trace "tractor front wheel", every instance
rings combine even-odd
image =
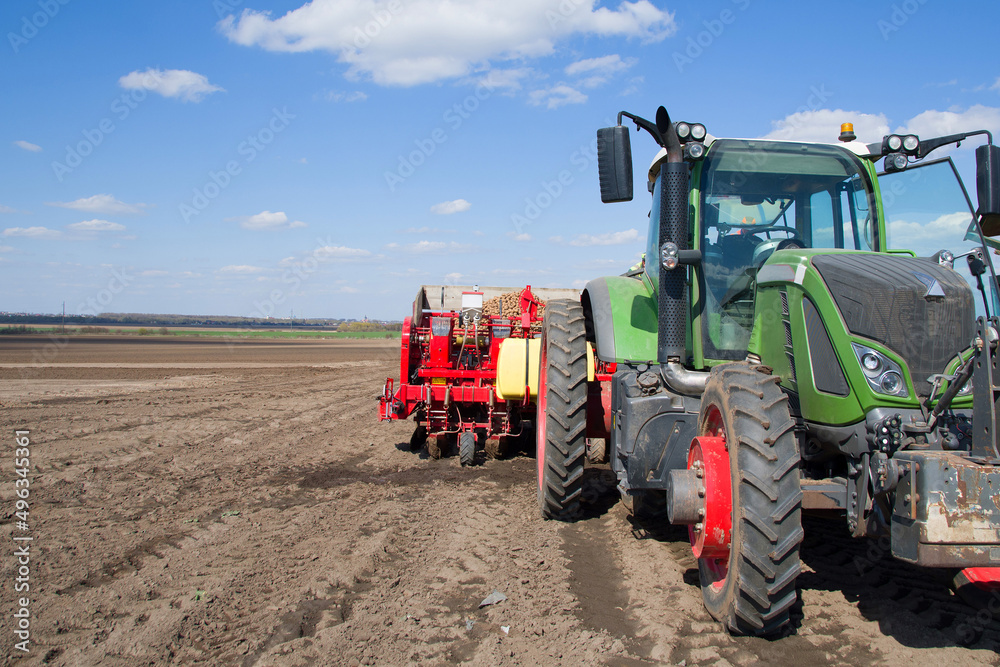
[[[572,521],[579,517],[586,446],[586,412],[588,396],[587,348],[584,313],[580,302],[566,300],[552,300],[546,305],[542,330],[537,407],[536,454],[538,469],[538,498],[542,518]]]
[[[799,453],[787,397],[778,386],[778,377],[766,375],[741,362],[714,367],[702,398],[697,439],[692,444],[688,466],[698,477],[705,493],[700,520],[688,529],[697,560],[705,608],[734,634],[769,635],[781,630],[789,621],[789,610],[796,600],[796,579],[800,571],[799,546],[802,540]]]

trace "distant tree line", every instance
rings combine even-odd
[[[402,328],[402,323],[392,323],[370,322],[352,321],[340,325],[337,331],[349,333],[378,332],[401,332]]]

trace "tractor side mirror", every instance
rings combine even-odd
[[[614,127],[602,128],[597,131],[598,168],[602,203],[629,201],[633,200],[633,187],[632,158],[630,146],[629,131],[627,127],[619,125]]]
[[[1000,234],[1000,147],[990,144],[977,147],[976,152],[977,176],[977,190],[982,229],[985,236],[994,236]]]

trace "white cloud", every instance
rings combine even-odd
[[[35,226],[26,228],[18,227],[6,228],[3,232],[3,236],[8,237],[49,238],[57,238],[62,235],[59,231],[46,228],[42,226]]]
[[[123,231],[127,228],[123,225],[105,220],[93,219],[94,220],[84,221],[67,225],[67,229],[78,231]]]
[[[629,229],[624,231],[595,235],[581,234],[568,243],[572,246],[597,246],[618,245],[637,241],[640,237],[637,229]]]
[[[455,231],[453,230],[437,228],[432,228],[425,226],[418,228],[412,227],[400,230],[400,233],[415,234],[429,234],[452,233]]]
[[[527,242],[532,240],[532,236],[527,233],[521,233],[513,235],[513,239],[518,242]]]
[[[0,214],[6,214],[15,213],[18,212],[14,209],[10,207],[2,205],[0,205]]]
[[[889,123],[885,114],[868,114],[857,111],[819,109],[794,113],[780,120],[772,122],[772,130],[761,138],[766,139],[825,143],[838,143],[841,123],[852,122],[859,141],[869,143],[880,140],[883,136],[889,133]]]
[[[119,83],[123,88],[131,90],[142,89],[158,93],[162,96],[170,98],[178,98],[186,102],[198,102],[207,95],[224,89],[209,83],[206,76],[186,70],[162,70],[149,68],[143,71],[134,71],[120,78]]]
[[[635,64],[635,60],[623,61],[619,55],[614,54],[606,56],[581,60],[573,63],[565,68],[565,73],[570,76],[586,75],[586,77],[579,81],[578,85],[587,88],[594,88],[605,83],[615,74],[627,70]]]
[[[549,109],[554,109],[569,104],[576,104],[585,103],[588,99],[587,95],[564,83],[560,83],[550,88],[536,90],[529,92],[529,103],[536,106],[544,105]]]
[[[365,101],[368,99],[368,95],[361,91],[346,92],[340,91],[328,91],[326,95],[327,101],[336,102],[344,102],[349,103]]]
[[[236,274],[245,275],[259,273],[263,271],[263,268],[250,265],[230,265],[220,268],[219,273]]]
[[[891,132],[888,118],[883,114],[870,114],[854,111],[819,109],[820,110],[798,112],[772,123],[772,131],[761,138],[768,139],[830,143],[837,143],[841,123],[852,122],[859,141],[866,143],[876,142]],[[894,130],[898,133],[913,133],[925,138],[948,135],[978,129],[984,129],[1000,133],[1000,108],[981,105],[975,105],[965,110],[953,109],[947,111],[927,110],[910,119]]]
[[[628,96],[639,92],[641,84],[643,84],[645,80],[644,76],[637,76],[629,79],[627,87],[621,92],[621,96]]]
[[[469,79],[466,83],[473,83],[477,85],[482,85],[489,89],[500,89],[508,91],[516,91],[522,88],[522,80],[532,75],[535,71],[531,68],[501,68],[499,69],[491,69],[484,74]]]
[[[371,77],[377,84],[408,86],[467,76],[476,66],[488,65],[490,60],[517,61],[553,54],[557,42],[577,36],[632,37],[648,42],[659,41],[676,31],[673,15],[654,6],[649,0],[622,1],[616,9],[595,6],[598,0],[510,0],[502,3],[491,0],[470,0],[460,3],[431,0],[315,0],[274,19],[270,12],[246,9],[238,16],[228,16],[217,25],[231,42],[278,52],[305,52],[321,50],[336,54],[339,61],[348,65],[348,77]]]
[[[300,228],[307,226],[306,223],[299,221],[289,221],[285,212],[271,212],[266,210],[260,213],[247,217],[226,218],[227,221],[240,221],[240,226],[245,229],[252,230],[270,230]]]
[[[445,275],[444,278],[445,284],[460,284],[464,276],[462,273],[454,272]]]
[[[48,202],[47,205],[65,208],[97,214],[140,214],[144,213],[143,209],[150,206],[144,203],[128,204],[116,199],[112,195],[102,194],[69,202]]]
[[[996,81],[988,89],[993,90],[1000,91],[1000,77],[998,77]]]
[[[34,152],[39,152],[43,150],[40,146],[23,140],[18,140],[13,142],[14,145],[27,151]]]
[[[11,246],[0,245],[0,252],[13,252],[15,249]]]
[[[347,247],[345,246],[336,246],[328,245],[317,248],[313,252],[313,256],[317,259],[325,260],[326,259],[356,259],[369,257],[373,254],[367,250]]]
[[[139,275],[143,277],[157,277],[169,275],[168,271],[162,270],[144,270]]]
[[[424,240],[408,246],[408,249],[412,252],[424,253],[431,252],[436,252],[444,250],[448,248],[448,243],[437,241],[428,241]]]
[[[463,199],[457,199],[457,200],[441,202],[432,206],[429,210],[433,213],[441,215],[448,215],[466,211],[471,207],[471,203]]]
[[[461,244],[456,242],[430,241],[425,240],[412,244],[407,244],[404,248],[407,252],[415,254],[429,254],[445,252],[454,253],[460,253],[471,252],[475,250],[473,246]]]
[[[955,109],[947,111],[928,110],[907,121],[897,132],[904,132],[916,134],[923,138],[942,136],[973,130],[986,129],[996,133],[1000,130],[1000,108],[981,105],[977,104],[964,111]]]
[[[971,222],[971,214],[967,211],[960,211],[953,213],[945,214],[925,224],[898,220],[889,222],[889,234],[894,247],[904,247],[914,250],[919,256],[927,256],[943,248],[955,247],[963,241],[968,228]]]

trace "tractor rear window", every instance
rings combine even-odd
[[[702,268],[702,292],[705,296],[702,323],[702,339],[706,359],[744,359],[753,321],[755,273],[774,251],[787,248],[838,248],[864,250],[878,250],[874,221],[874,201],[871,183],[859,160],[839,147],[763,141],[719,140],[711,146],[702,168],[700,190]]]

